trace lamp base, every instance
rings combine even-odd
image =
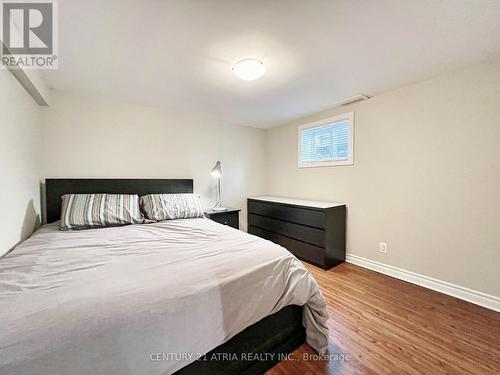
[[[215,211],[227,211],[228,209],[224,207],[213,207],[212,210]]]

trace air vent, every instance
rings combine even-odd
[[[351,104],[368,99],[371,97],[365,94],[360,94],[346,99],[338,103],[337,105],[342,106],[343,106]]]

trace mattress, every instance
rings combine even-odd
[[[170,220],[160,223],[69,232],[59,231],[57,223],[44,226],[0,261],[0,374],[170,374],[198,359],[251,325],[289,305],[304,305],[303,320],[308,343],[321,354],[326,351],[328,338],[326,305],[316,281],[296,258],[285,249],[268,241],[206,219]]]

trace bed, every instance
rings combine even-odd
[[[57,220],[60,215],[60,198],[63,194],[100,192],[143,195],[153,193],[188,193],[193,191],[193,180],[65,179],[48,179],[46,183],[47,224],[0,261],[0,374],[83,374],[262,373],[306,340],[318,352],[323,353],[327,346],[326,309],[322,295],[315,281],[299,261],[284,249],[270,242],[203,218],[166,221],[159,223],[69,232],[59,231]]]

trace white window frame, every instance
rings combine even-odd
[[[298,131],[297,147],[298,153],[298,168],[317,167],[325,167],[347,165],[353,165],[354,161],[353,157],[354,151],[354,112],[349,112],[343,114],[324,119],[299,126]],[[319,161],[305,162],[301,160],[301,132],[304,130],[346,121],[347,119],[349,126],[349,151],[347,160],[329,161]]]

